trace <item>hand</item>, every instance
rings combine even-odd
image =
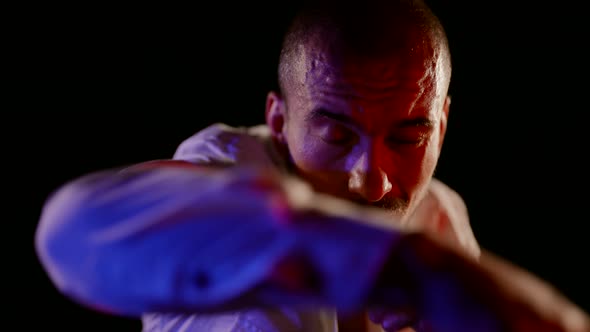
[[[415,314],[412,310],[394,310],[386,308],[375,308],[367,310],[369,318],[372,322],[381,326],[385,332],[427,332],[422,327]]]
[[[403,329],[410,327],[418,331],[454,332],[469,331],[491,332],[510,331],[569,331],[574,332],[590,331],[590,317],[548,284],[533,275],[486,251],[481,256],[479,263],[447,246],[425,234],[414,234],[401,239],[394,250],[378,282],[379,286],[373,295],[373,303],[390,310],[378,309],[369,316],[375,322],[381,324],[386,331],[413,331]],[[416,317],[423,319],[423,323],[417,323]]]

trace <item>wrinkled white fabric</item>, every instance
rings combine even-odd
[[[143,316],[144,332],[185,331],[239,332],[245,331],[276,332],[297,331],[337,332],[337,313],[333,310],[319,310],[312,312],[303,313],[293,309],[283,309],[287,311],[241,311],[218,315],[164,315],[152,314]],[[175,153],[174,158],[200,164],[223,165],[243,164],[266,165],[278,167],[282,170],[286,169],[285,163],[273,148],[270,142],[268,128],[264,125],[248,128],[235,128],[219,123],[208,127],[182,142]],[[457,193],[440,181],[433,179],[428,193],[410,220],[410,223],[419,224],[438,232],[443,232],[478,257],[480,251],[469,224],[468,214],[463,201]],[[291,315],[284,314],[288,311]]]
[[[290,305],[270,310],[253,309],[211,314],[169,314],[173,312],[198,312],[232,303],[252,303],[263,299],[269,303],[297,303],[314,299],[303,300],[283,289],[254,289],[266,281],[275,269],[298,252],[314,259],[311,264],[324,282],[320,290],[322,298],[343,307],[354,307],[364,300],[394,240],[394,235],[379,229],[340,218],[323,218],[291,227],[270,222],[269,203],[252,194],[252,189],[239,185],[240,178],[232,172],[201,172],[179,168],[155,168],[150,171],[134,172],[129,170],[113,169],[90,174],[66,184],[50,196],[44,206],[36,236],[36,245],[40,260],[56,287],[64,294],[85,305],[104,312],[132,316],[142,316],[143,332],[193,331],[233,332],[238,331],[302,331],[337,332],[337,314],[335,309],[319,305],[316,311],[301,311]],[[227,167],[234,165],[265,167],[287,172],[286,163],[274,149],[266,126],[236,128],[221,124],[214,124],[200,131],[180,144],[172,159],[194,164]],[[412,224],[438,233],[457,243],[477,257],[479,249],[469,226],[468,213],[459,195],[435,178],[426,196],[410,220]],[[257,297],[255,301],[248,297],[253,288]]]

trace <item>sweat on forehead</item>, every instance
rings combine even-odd
[[[421,0],[391,0],[345,1],[319,0],[304,6],[295,17],[284,39],[279,64],[279,82],[283,91],[297,68],[301,68],[303,58],[308,55],[303,51],[313,49],[323,52],[327,55],[371,57],[378,57],[412,51],[436,53],[441,56],[446,70],[450,73],[450,57],[445,32],[438,19]]]

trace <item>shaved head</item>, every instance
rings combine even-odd
[[[306,53],[311,49],[317,49],[328,55],[352,56],[370,59],[398,54],[410,57],[425,52],[433,53],[446,77],[450,80],[451,64],[447,38],[443,27],[439,20],[425,3],[419,0],[393,0],[343,1],[319,0],[302,6],[292,22],[284,38],[279,61],[279,86],[286,99],[291,87],[294,73],[304,65]]]
[[[364,0],[360,1],[310,0],[294,17],[284,39],[279,64],[279,93],[272,92],[267,95],[266,120],[277,145],[286,155],[293,170],[312,185],[315,190],[358,203],[381,207],[402,218],[409,217],[426,193],[437,163],[445,133],[450,101],[448,94],[451,70],[450,56],[445,31],[437,18],[422,0]]]

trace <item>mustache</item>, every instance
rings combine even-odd
[[[359,197],[352,200],[361,205],[366,206],[370,206],[401,213],[402,212],[406,211],[409,205],[409,201],[407,199],[396,197],[385,197],[380,200],[375,202],[371,202]]]

